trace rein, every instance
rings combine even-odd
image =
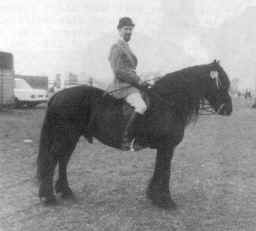
[[[124,86],[126,87],[122,87],[108,92],[104,92],[103,96],[104,95],[109,94],[110,95],[115,92],[125,89],[132,87],[130,86]]]
[[[148,87],[141,86],[140,88],[136,87],[138,89],[148,94],[149,95],[151,95],[157,98],[163,103],[167,105],[168,107],[172,108],[174,105],[173,101],[172,103],[171,103],[166,100],[158,94],[151,91],[150,92],[150,88]],[[125,89],[130,88],[130,86],[126,86],[126,87],[119,88],[111,91],[110,92],[106,92],[102,95],[105,96],[106,94],[110,94],[110,95],[114,92],[115,92]],[[153,79],[148,80],[144,81],[145,82],[151,81]]]

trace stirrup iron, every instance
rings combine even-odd
[[[135,138],[133,138],[130,144],[130,151],[133,151],[134,153],[135,149],[134,148]]]

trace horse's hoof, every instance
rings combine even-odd
[[[55,189],[56,193],[61,195],[61,197],[66,199],[71,198],[75,197],[74,196],[72,191],[69,186],[63,186],[63,184],[57,183],[56,182]]]
[[[40,202],[45,205],[48,206],[52,206],[57,205],[57,201],[55,196],[50,196],[52,197],[40,197]]]
[[[170,210],[175,210],[177,209],[177,205],[176,204],[172,199],[168,199],[164,198],[165,199],[152,200],[152,204],[160,208]]]
[[[164,194],[153,193],[151,190],[148,190],[147,193],[147,198],[151,200],[152,204],[160,208],[165,209],[169,209],[173,210],[177,208],[177,206],[175,202],[173,201],[171,197],[168,193]]]
[[[66,190],[61,193],[61,197],[65,199],[71,199],[75,198],[75,197],[71,189],[68,189]]]
[[[175,202],[171,199],[164,199],[160,201],[156,204],[156,205],[161,208],[171,210],[176,210],[177,208],[177,206]]]
[[[69,201],[73,203],[77,203],[78,202],[78,198],[74,195],[76,194],[63,194],[62,197],[65,201]]]

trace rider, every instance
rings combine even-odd
[[[119,33],[120,38],[111,48],[109,57],[109,61],[115,77],[113,83],[109,86],[108,90],[114,97],[119,98],[125,98],[126,102],[134,108],[134,111],[132,112],[123,132],[122,143],[121,148],[124,150],[130,150],[132,140],[129,138],[128,133],[130,127],[138,114],[144,114],[147,108],[147,106],[141,95],[139,89],[133,86],[138,86],[143,83],[140,78],[136,73],[137,62],[137,58],[131,50],[128,43],[130,41],[133,29],[135,25],[130,17],[122,17],[119,21],[117,28]]]

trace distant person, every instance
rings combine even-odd
[[[245,93],[245,99],[249,98],[250,100],[251,98],[251,92],[248,88]]]
[[[256,109],[256,99],[255,97],[253,104],[252,103],[252,108]]]
[[[57,74],[53,83],[53,84],[49,89],[49,93],[53,94],[60,90],[61,90],[61,79],[59,74]]]
[[[111,48],[109,56],[109,61],[114,74],[114,81],[109,87],[107,91],[111,93],[114,97],[119,98],[125,98],[126,102],[134,108],[133,112],[130,116],[123,132],[122,140],[122,144],[121,148],[124,150],[129,150],[131,145],[132,139],[128,137],[128,132],[133,122],[138,114],[144,114],[147,108],[147,106],[141,95],[140,91],[135,87],[141,84],[142,82],[140,78],[136,73],[137,59],[135,55],[131,50],[128,43],[130,41],[135,24],[133,22],[131,18],[127,17],[122,17],[119,21],[117,28],[119,33],[119,39]]]

